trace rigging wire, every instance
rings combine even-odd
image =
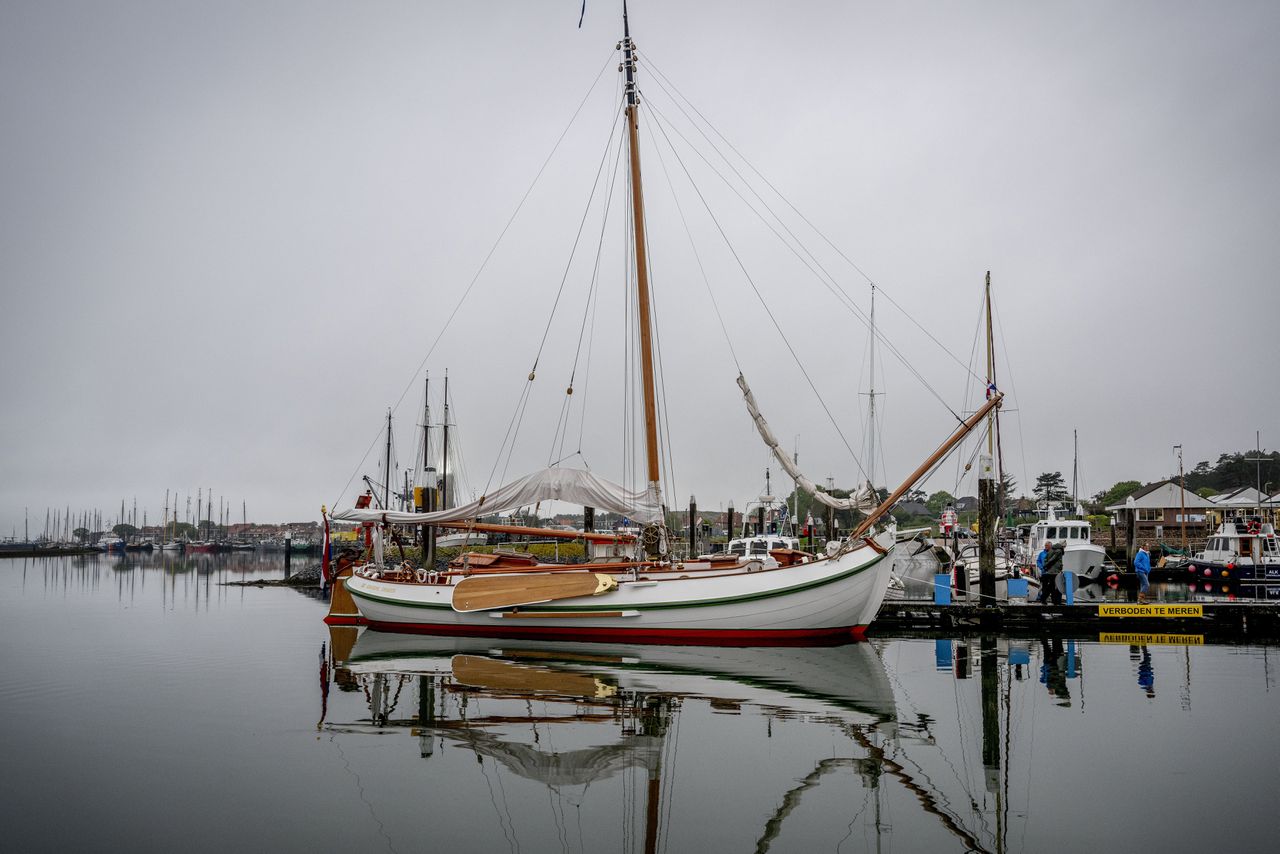
[[[617,121],[620,105],[611,124],[610,134],[601,157],[589,196],[574,239],[565,267],[530,373],[530,383],[535,374],[574,260],[593,203],[613,147],[613,135],[619,126]],[[549,460],[555,457],[557,439],[561,437],[562,425],[567,421],[571,392],[566,394],[562,404],[561,415],[552,438]],[[600,248],[603,242],[603,229],[607,226],[608,214],[608,204],[611,199],[614,182],[610,180],[604,205],[600,241],[597,246],[596,261],[598,267]],[[574,376],[581,347],[582,333],[581,326],[568,388],[572,389]],[[593,281],[584,312],[584,322],[590,303],[590,295],[595,286]]]
[[[868,317],[817,260],[806,259],[796,247],[783,237],[769,220],[763,216],[719,170],[673,125],[660,110],[650,105],[651,110],[671,127],[673,132],[682,139],[703,162],[761,221],[779,240],[818,280],[832,296],[881,341],[886,350],[893,354],[912,375],[959,421],[964,421],[882,331],[875,330]]]
[[[1004,332],[998,305],[993,306],[997,327],[1000,333],[1001,344],[1005,359],[1004,371],[1009,381],[1010,396],[1016,403],[1018,399],[1012,371],[1012,363],[1007,352],[1007,338]],[[1019,446],[1022,462],[1023,492],[1025,493],[1030,474],[1027,466],[1021,418],[1018,417],[1018,434]],[[1018,407],[1015,405],[1013,414],[1017,414]]]
[[[873,279],[842,251],[813,223],[728,140],[661,70],[646,54],[645,59],[646,65],[655,72],[655,80],[660,77],[659,86],[664,80],[684,103],[688,105],[704,124],[732,150],[744,164],[817,235],[853,269],[869,283],[873,283]],[[961,367],[965,367],[963,362],[924,327],[886,292],[884,296],[918,328],[953,360]],[[679,102],[673,99],[679,109],[684,112]],[[883,285],[877,282],[877,287],[883,291]],[[690,117],[691,125],[698,126]]]
[[[657,123],[659,129],[694,190],[698,196],[729,251],[734,258],[749,285],[764,309],[774,327],[829,419],[849,454],[865,478],[866,472],[861,462],[825,401],[785,333],[769,308],[757,286],[701,191],[693,181],[688,168],[673,146],[662,125],[666,121],[659,111],[651,107],[651,111],[662,120]]]
[[[701,255],[698,251],[684,209],[675,190],[671,175],[651,127],[646,123],[645,127],[653,144],[655,154],[662,169],[673,202],[678,212],[687,238],[705,288],[734,363],[735,368],[742,374],[742,369],[721,311],[711,286]]]
[[[600,176],[612,145],[612,140],[617,124],[617,110],[611,119],[608,139],[598,167],[591,191],[576,233],[572,249],[551,310],[544,333],[530,371],[524,383],[524,390],[517,404],[504,441],[499,450],[494,466],[495,471],[502,457],[504,447],[506,451],[506,460],[502,468],[501,483],[506,481],[507,471],[513,456],[520,429],[531,398],[531,389],[536,377],[536,369],[560,299],[585,222],[599,185]],[[485,491],[492,485],[492,470],[490,478],[486,484]],[[507,447],[507,438],[511,441]]]
[[[614,149],[614,163],[609,172],[611,176],[602,208],[601,224],[587,297],[584,303],[583,313],[562,412],[561,422],[557,424],[556,435],[559,441],[555,456],[564,459],[564,445],[568,435],[568,423],[571,412],[572,396],[576,388],[576,375],[582,352],[584,340],[588,335],[590,321],[590,331],[593,337],[595,313],[598,307],[600,274],[605,238],[617,182],[617,170],[620,162],[624,136],[619,134],[615,148],[611,138],[609,146]],[[580,423],[577,451],[581,453],[582,428]],[[583,418],[585,418],[586,406],[584,400],[579,406]],[[589,374],[591,352],[588,344],[587,369]],[[553,437],[553,448],[557,441]],[[584,377],[584,395],[586,382]]]
[[[611,51],[563,130],[509,217],[474,275],[404,388],[392,408],[393,413],[397,410],[451,324],[454,318],[463,305],[540,179],[607,69],[614,61],[614,51]],[[357,464],[336,500],[330,506],[336,507],[344,496],[351,483],[355,480],[376,443],[376,438]]]
[[[612,147],[613,134],[618,127],[617,117],[621,112],[621,102],[610,124],[610,133],[599,162],[590,193],[578,226],[560,282],[549,313],[546,325],[530,370],[531,375],[536,372],[544,348],[574,259],[600,183],[600,179]]]

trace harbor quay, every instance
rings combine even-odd
[[[868,634],[929,636],[962,632],[1000,633],[1018,637],[1050,635],[1075,636],[1111,633],[1130,633],[1195,636],[1222,642],[1272,640],[1280,639],[1280,604],[1269,602],[1177,602],[1146,604],[1122,602],[1093,602],[1070,605],[1045,605],[1018,603],[937,605],[921,601],[884,602]]]

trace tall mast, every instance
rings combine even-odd
[[[996,423],[993,406],[987,410],[987,453],[980,458],[979,475],[979,590],[981,604],[992,604],[995,600],[996,509],[997,499],[994,471],[994,459]],[[991,275],[987,270],[985,285],[985,302],[987,361],[987,384],[986,395],[989,399],[997,399],[994,357],[994,344],[991,303]]]
[[[988,389],[993,389],[996,385],[994,346],[991,301],[991,278],[990,271],[987,271],[985,285],[985,301]],[[995,415],[994,410],[988,415],[988,455],[994,456]]]
[[[389,498],[389,493],[391,481],[391,452],[392,412],[388,408],[386,432],[385,466],[384,473],[384,492],[383,509],[390,509]]]
[[[868,449],[868,467],[867,472],[868,482],[874,487],[875,443],[876,394],[874,386],[875,379],[875,286],[872,282],[871,288],[870,323],[870,377],[869,400]]]
[[[448,375],[446,369],[444,384],[442,439],[442,462],[440,479],[441,501],[441,509],[449,509],[449,496],[447,487],[449,442],[449,409],[448,386]]]
[[[423,427],[423,480],[421,486],[429,488],[434,487],[427,482],[427,474],[430,469],[430,433],[429,374],[424,379],[424,404]]]
[[[660,503],[659,469],[656,402],[651,325],[651,311],[648,276],[644,210],[638,140],[638,98],[636,90],[634,44],[630,38],[627,6],[623,1],[624,37],[620,44],[623,54],[623,70],[625,74],[625,89],[631,181],[639,325],[644,406],[647,465],[647,486],[650,498]]]
[[[1185,487],[1185,478],[1183,464],[1183,453],[1182,444],[1177,444],[1174,448],[1178,455],[1179,461],[1180,503],[1181,517],[1180,515],[1182,547],[1185,551],[1187,547],[1186,528]]]
[[[1072,491],[1073,505],[1072,512],[1075,513],[1075,507],[1078,506],[1078,431],[1073,428],[1073,470]]]

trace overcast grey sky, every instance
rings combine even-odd
[[[356,472],[377,474],[365,453],[395,404],[400,464],[411,464],[424,355],[603,65],[609,67],[427,366],[435,379],[449,369],[471,488],[483,490],[540,342],[615,114],[618,4],[590,0],[581,30],[578,2],[0,2],[0,283],[0,449],[0,534],[21,533],[24,506],[42,523],[45,506],[116,510],[122,497],[158,517],[166,490],[213,489],[259,522],[315,518]],[[1012,397],[1004,435],[1005,463],[1023,485],[1045,470],[1071,471],[1071,430],[1078,427],[1084,490],[1095,493],[1121,478],[1154,479],[1176,467],[1170,447],[1183,443],[1188,465],[1227,449],[1276,445],[1280,408],[1275,382],[1280,246],[1280,5],[1273,2],[635,2],[630,8],[646,102],[675,121],[677,110],[653,74],[660,70],[753,165],[892,298],[963,362],[972,353],[984,271],[992,271],[999,320],[1001,385]],[[733,384],[736,369],[665,183],[668,172],[690,220],[700,211],[651,113],[642,126],[654,265],[673,464],[670,503],[741,504],[760,491],[766,458]],[[729,213],[730,194],[705,170],[699,180],[757,285],[856,453],[863,454],[868,335],[862,325],[748,215]],[[852,485],[858,469],[711,225],[690,222],[734,349],[773,427],[810,475]],[[602,475],[622,479],[622,334],[620,233],[606,237],[590,362],[580,359],[569,442]],[[572,365],[600,222],[592,218],[570,273],[510,465],[508,478],[545,464]],[[890,354],[880,352],[883,428],[877,480],[895,485],[955,424],[948,410]],[[884,300],[876,312],[885,333],[953,410],[972,409],[980,398],[962,367]],[[866,310],[868,283],[810,234],[804,241]],[[956,491],[954,463],[925,487]]]

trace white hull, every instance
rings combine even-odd
[[[452,609],[453,585],[392,582],[353,575],[345,583],[366,621],[377,629],[503,636],[555,636],[591,639],[617,637],[649,641],[776,641],[859,635],[874,618],[884,598],[892,563],[893,535],[891,531],[875,537],[880,552],[866,544],[840,556],[782,568],[735,572],[697,571],[652,572],[643,569],[639,581],[620,576],[618,589],[600,596],[586,596],[518,608],[464,613]]]
[[[1063,559],[1063,570],[1073,572],[1078,579],[1097,579],[1102,575],[1105,567],[1106,555],[1103,547],[1090,543],[1069,543],[1064,552]]]
[[[461,532],[436,536],[436,548],[448,548],[463,547],[471,545],[486,545],[488,535],[474,532]]]
[[[894,695],[878,651],[869,643],[822,647],[725,647],[619,644],[600,645],[518,639],[431,637],[363,630],[346,660],[334,663],[355,673],[402,673],[454,675],[454,656],[480,656],[532,666],[608,677],[608,683],[632,692],[659,691],[687,696],[732,697],[741,702],[779,705],[798,711],[818,713],[834,708],[855,709],[879,719],[895,718]],[[812,702],[803,705],[795,701],[802,698]],[[724,686],[734,683],[731,695]]]

